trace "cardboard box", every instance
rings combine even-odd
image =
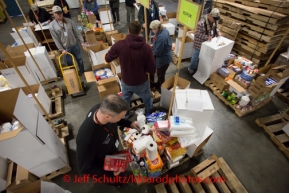
[[[235,81],[231,80],[230,80],[226,82],[230,85],[229,90],[229,91],[233,93],[238,97],[236,98],[240,98],[245,95],[246,95],[246,89],[245,89],[237,83]]]
[[[30,85],[30,88],[35,95],[37,92],[37,98],[43,107],[47,114],[49,114],[51,106],[51,101],[42,85],[38,84],[34,84],[36,85]],[[29,98],[29,102],[43,115],[45,114],[38,105],[35,99],[32,97],[33,98]],[[23,87],[21,88],[26,95],[31,94],[29,89],[27,88],[29,87]]]
[[[113,31],[114,30],[114,26],[113,23],[108,23],[106,24],[102,24],[102,27],[105,33],[106,32]]]
[[[96,39],[95,32],[92,30],[87,30],[89,31],[85,31],[85,34],[86,40],[88,43],[89,44],[94,44],[98,41]]]
[[[118,30],[112,30],[114,31],[109,31],[105,32],[106,37],[107,41],[110,46],[112,45],[111,39],[111,35],[119,33],[118,32]]]
[[[6,64],[4,62],[0,61],[0,70],[7,69],[8,68]]]
[[[191,58],[193,54],[194,50],[194,42],[190,37],[186,37],[185,43],[183,51],[182,59]],[[176,41],[174,53],[179,57],[180,55],[180,50],[182,38],[177,38]]]
[[[223,37],[216,37],[211,40],[212,41],[207,41],[202,43],[199,58],[201,59],[208,63],[211,63],[216,60],[222,60],[226,59],[229,55],[233,47],[234,43],[234,41],[228,39]],[[223,41],[225,44],[226,45],[219,46]]]
[[[0,156],[0,169],[1,167],[0,174],[0,191],[2,191],[6,189],[6,185],[8,165],[8,160]]]
[[[105,9],[107,8],[99,8],[98,10],[100,19],[102,23],[102,25],[105,24],[112,22],[113,20],[110,9],[109,8]]]
[[[20,45],[11,47],[13,46],[9,45],[6,48],[6,50],[9,54],[11,57],[16,56],[24,56],[24,52],[28,51],[27,50],[25,46],[26,45]],[[29,43],[31,44],[27,44],[27,46],[30,50],[30,48],[34,48],[35,47],[33,43]]]
[[[203,134],[201,136],[201,140],[198,142],[188,147],[187,151],[187,155],[190,157],[194,157],[203,147],[209,140],[213,133],[213,130],[208,127],[207,126],[204,130]]]
[[[112,45],[116,42],[120,40],[122,40],[126,38],[126,35],[123,33],[118,33],[120,34],[115,34],[111,35],[111,39]]]
[[[162,27],[168,30],[170,35],[174,35],[175,33],[175,25],[170,23],[164,23],[163,22]]]
[[[104,97],[110,94],[118,94],[120,91],[120,87],[117,81],[113,81],[112,83],[111,81],[109,85],[99,85],[97,86],[99,93],[101,99],[104,99]]]
[[[267,74],[264,76],[259,76],[251,85],[248,90],[248,91],[253,98],[257,98],[261,95],[269,93],[271,93],[271,92],[277,85],[282,84],[283,84],[282,82],[278,82],[278,83],[266,86],[266,85],[265,81],[267,77],[271,77],[271,74]]]
[[[18,121],[22,123],[22,125],[30,131],[35,133],[37,124],[38,111],[29,103],[29,99],[27,98],[25,94],[20,88],[16,88],[16,89],[7,90],[7,91],[0,92],[0,99],[1,103],[0,116],[0,122],[4,123],[5,122],[11,122],[12,118],[16,118]],[[0,135],[0,139],[1,143],[8,140],[5,140],[13,137],[18,134],[19,130],[14,130],[9,132],[1,134]],[[13,146],[12,144],[7,146],[0,145],[0,149],[2,149],[6,151],[7,147]],[[2,150],[0,150],[0,153],[2,157],[7,158],[2,154]],[[9,153],[14,153],[9,150],[8,148]],[[17,150],[14,154],[19,153]],[[24,111],[30,113],[23,113]],[[22,142],[25,144],[26,140]]]
[[[166,13],[168,20],[169,18],[169,23],[173,24],[173,26],[174,24],[176,28],[177,24],[177,18],[176,20],[177,15],[176,12],[168,12]]]
[[[103,64],[105,63],[104,59],[103,59],[102,55],[107,53],[109,50],[110,49],[108,45],[104,43],[103,44],[99,44],[92,46],[87,47],[89,51],[90,56],[92,61],[92,66]]]
[[[56,184],[53,184],[55,183],[39,180],[34,182],[26,186],[21,188],[14,192],[12,193],[52,193],[50,192],[57,193],[71,193],[70,191],[66,190],[65,190]]]
[[[171,76],[162,84],[161,89],[161,95],[160,106],[166,109],[169,109],[171,99],[172,95],[172,91],[171,89],[173,88],[175,79],[175,76]],[[177,85],[178,89],[185,89],[190,87],[190,81],[187,80],[182,78],[178,77]]]
[[[57,77],[57,76],[56,72],[55,67],[48,67],[50,68],[45,68],[41,69],[41,70],[43,74],[47,80],[52,79]],[[39,82],[45,81],[44,80],[44,79],[40,71],[39,70],[35,70],[37,71],[34,71],[34,75]]]
[[[35,37],[35,36],[30,27],[26,27],[25,30],[19,31],[19,33],[22,37],[25,43],[27,44],[32,43],[36,46],[38,46],[38,42],[36,38]],[[15,33],[10,33],[11,35],[17,43],[19,45],[23,45],[23,43],[17,32],[13,32]],[[18,27],[17,29],[19,30],[19,29],[23,27]],[[15,30],[14,28],[11,30]]]
[[[11,192],[13,192],[35,181],[37,181],[38,178],[27,170],[13,162],[10,161],[7,172],[7,178],[6,189],[8,193]]]
[[[107,85],[118,80],[117,79],[115,76],[116,74],[114,67],[111,63],[106,63],[108,64],[101,64],[96,66],[92,66],[92,71],[86,72],[84,74],[87,82],[96,82],[97,85]],[[95,76],[94,73],[95,70],[101,69],[103,68],[107,68],[111,69],[112,73],[113,73],[114,77],[109,78],[101,80],[99,80],[97,81]]]
[[[217,60],[217,59],[215,60],[211,63],[209,63],[200,58],[199,61],[199,63],[197,71],[193,76],[200,84],[202,84],[210,77],[212,73],[217,71],[218,69],[222,67],[223,63],[224,63],[222,59]]]
[[[90,14],[92,15],[87,15],[87,16],[89,23],[94,24],[96,23],[96,18],[94,14]]]
[[[175,98],[172,111],[174,116],[182,116],[192,118],[193,121],[196,128],[205,128],[208,124],[209,123],[214,111],[214,107],[210,98],[208,91],[204,90],[192,89],[187,89],[183,90],[176,90]],[[203,131],[199,131],[199,134],[202,134]],[[189,101],[191,102],[186,102]]]
[[[20,66],[24,66],[26,63],[26,57],[22,55],[17,55],[19,56],[15,56],[11,58],[13,63],[15,64],[13,65]],[[5,60],[4,58],[4,62],[9,68],[13,68],[13,66],[9,59],[7,57]]]
[[[228,88],[228,84],[227,83],[220,75],[215,72],[211,75],[210,79],[216,86],[220,91],[221,92],[226,88]]]
[[[285,53],[280,54],[276,61],[275,60],[274,66],[285,65],[289,65],[289,59],[288,52],[283,52]]]
[[[63,74],[64,78],[65,84],[68,90],[68,93],[71,94],[79,93],[81,91],[80,88],[78,77],[76,73],[78,73],[74,70],[76,69],[67,69],[69,70],[64,70]]]
[[[51,68],[56,72],[56,70],[53,63],[50,58],[45,46],[42,46],[38,47],[29,49],[30,51],[37,63],[40,68],[40,69]],[[26,62],[29,67],[33,72],[37,70],[39,70],[36,65],[28,51],[24,52],[24,53],[26,57]]]
[[[0,71],[7,80],[8,81],[11,88],[15,88],[24,87],[25,85],[24,83],[14,68],[8,68],[6,69],[0,70]],[[18,66],[18,69],[28,84],[29,85],[31,85],[38,84],[37,78],[36,80],[34,76],[29,70],[28,70],[26,66]]]

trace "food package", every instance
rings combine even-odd
[[[169,121],[167,120],[163,120],[165,121],[156,121],[154,124],[155,129],[158,131],[169,131],[170,125]]]
[[[106,68],[100,68],[102,69],[98,69],[94,71],[94,74],[96,78],[96,80],[101,80],[113,77],[114,76],[112,71],[110,70],[112,69]]]
[[[176,158],[185,154],[186,154],[187,150],[187,148],[182,148],[180,144],[181,143],[176,143],[170,146],[166,147],[166,151],[172,160]]]

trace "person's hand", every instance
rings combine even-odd
[[[150,45],[153,49],[153,44],[151,44]]]
[[[52,21],[49,20],[46,22],[50,23]]]
[[[208,41],[211,41],[212,40],[212,36],[208,36]]]
[[[142,131],[140,127],[139,127],[136,121],[134,122],[129,126],[134,129],[136,129],[140,134]]]
[[[81,44],[83,48],[84,50],[86,48],[86,44],[84,43]]]
[[[62,54],[65,55],[67,54],[67,51],[66,50],[62,50]]]
[[[222,36],[222,34],[219,30],[218,35],[218,37]]]
[[[145,23],[141,25],[143,26],[141,27],[146,28],[146,24]]]
[[[118,176],[121,172],[121,168],[118,168],[120,169],[116,172],[112,172],[114,173],[114,176]]]

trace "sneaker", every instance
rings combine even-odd
[[[188,70],[190,74],[194,74],[194,71],[189,69],[188,67]]]
[[[118,25],[121,25],[120,21],[119,23],[118,21]]]

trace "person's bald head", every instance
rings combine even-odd
[[[100,111],[104,114],[116,115],[128,110],[129,108],[128,104],[126,102],[123,98],[118,95],[114,94],[110,94],[112,95],[107,95],[103,100],[100,105]]]

